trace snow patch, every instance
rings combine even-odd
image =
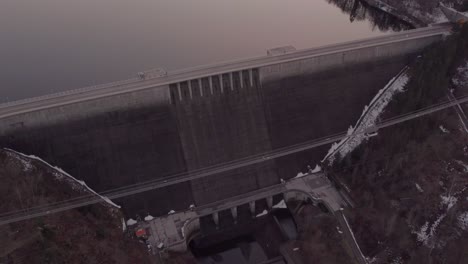
[[[183,223],[185,224],[181,227],[181,230],[182,238],[185,238],[185,230],[187,225],[190,221],[191,220],[187,220]]]
[[[53,166],[40,158],[36,156],[32,155],[27,155],[10,149],[6,149],[6,150],[14,153],[22,157],[28,158],[40,162],[54,170],[55,170],[53,174],[56,178],[60,180],[63,179],[63,175],[65,175],[70,181],[68,181],[71,185],[73,189],[76,189],[86,191],[86,190],[94,194],[102,199],[107,203],[117,208],[121,208],[120,206],[114,203],[108,198],[100,195],[92,189],[83,181],[77,179],[72,176],[60,168],[59,167]],[[81,186],[77,186],[76,184],[77,183]]]
[[[150,221],[154,219],[154,217],[150,215],[148,215],[143,219],[146,221]]]
[[[18,155],[14,155],[13,153],[9,152],[5,153],[10,157],[15,159],[21,163],[24,172],[28,172],[32,170],[33,166],[30,161],[30,160],[25,158],[25,157]],[[17,152],[16,154],[18,154]]]
[[[121,218],[122,226],[122,230],[125,231],[126,231],[127,227],[126,222],[125,224],[125,219],[123,218]]]
[[[392,264],[403,264],[403,260],[402,257],[398,256],[400,257],[397,257],[394,259],[393,260],[391,263]]]
[[[444,133],[450,133],[450,131],[443,126],[441,125],[440,124],[439,129]]]
[[[468,61],[466,61],[464,65],[460,66],[457,70],[457,72],[453,78],[452,81],[456,86],[461,87],[468,85]]]
[[[447,196],[441,196],[442,201],[441,202],[442,205],[446,205],[447,207],[447,211],[451,209],[456,203],[458,200],[455,196],[451,196],[449,195]]]
[[[305,174],[301,172],[299,172],[295,178],[300,178],[308,175],[309,174]]]
[[[389,103],[395,94],[403,92],[405,86],[409,80],[407,73],[408,67],[406,67],[382,89],[378,93],[371,101],[369,106],[365,106],[361,116],[354,127],[350,126],[347,132],[347,136],[338,143],[334,143],[322,161],[323,162],[327,161],[331,166],[336,158],[342,159],[351,152],[364,141],[368,137],[367,132],[374,132],[372,131],[366,131],[375,126],[378,118]]]
[[[468,210],[467,212],[461,213],[457,218],[457,223],[460,228],[465,231],[467,231],[468,229]]]
[[[407,14],[409,14],[419,20],[423,21],[423,22],[428,24],[432,23],[436,23],[447,22],[448,20],[441,10],[439,9],[441,8],[435,8],[430,11],[432,12],[422,12],[423,8],[420,5],[420,4],[413,0],[403,0],[402,2],[406,11]],[[412,19],[408,20],[411,21]]]
[[[449,196],[441,196],[442,201],[441,202],[441,206],[447,206],[446,211],[437,217],[437,218],[431,226],[427,220],[424,225],[420,227],[420,229],[416,231],[412,231],[413,234],[416,234],[417,240],[422,243],[429,248],[433,248],[438,242],[436,238],[436,232],[438,227],[443,220],[447,214],[446,212],[454,206],[458,200],[456,197],[448,195]]]
[[[418,183],[415,183],[415,186],[417,190],[421,193],[425,192],[424,191]]]
[[[374,256],[374,257],[371,258],[367,257],[366,258],[367,263],[370,264],[377,262],[378,258]]]
[[[468,172],[468,164],[467,166],[464,162],[457,160],[456,159],[456,163],[457,163],[463,167],[464,168],[464,172]]]
[[[131,226],[137,224],[137,221],[131,218],[129,219],[128,219],[126,223],[128,225],[126,226]]]
[[[170,210],[168,213],[168,215],[170,215],[176,213],[174,210]]]
[[[339,234],[343,234],[343,233],[340,228],[339,226],[336,226],[337,231]]]
[[[319,167],[318,163],[312,171],[311,169],[311,173],[318,173],[322,171],[322,169],[320,165]]]
[[[277,209],[280,208],[287,208],[287,206],[283,198],[280,202],[274,205],[273,204],[273,208]]]
[[[23,166],[23,170],[24,172],[28,172],[32,170],[33,166],[29,160],[19,159]]]
[[[424,244],[428,242],[429,236],[427,232],[429,226],[429,222],[427,222],[418,230],[420,231],[412,231],[413,234],[416,234],[417,238],[417,241],[424,243]]]
[[[268,214],[268,211],[267,210],[263,210],[262,212],[256,215],[256,218],[261,217]]]

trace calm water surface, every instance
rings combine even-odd
[[[364,18],[368,13],[354,0],[131,0],[1,0],[0,8],[0,102],[8,101],[133,77],[139,71],[160,67],[170,70],[265,54],[267,49],[291,44],[299,49],[307,48],[384,34],[391,31]]]

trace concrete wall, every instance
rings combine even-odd
[[[411,54],[419,51],[436,41],[441,39],[441,36],[431,36],[433,37],[422,38],[413,40],[401,41],[389,44],[362,48],[350,51],[333,53],[292,62],[278,64],[260,68],[260,79],[262,84],[288,77],[300,75],[307,75],[339,67],[345,67],[363,63],[379,61],[394,57]]]
[[[98,192],[152,179],[166,177],[183,172],[252,155],[343,131],[358,119],[364,106],[407,62],[407,55],[437,39],[431,38],[409,42],[398,43],[393,47],[381,46],[327,55],[279,65],[192,80],[91,101],[77,103],[2,119],[0,123],[0,146],[39,156],[87,183]],[[182,210],[194,203],[200,205],[278,183],[281,178],[285,179],[293,177],[308,164],[317,162],[327,152],[325,147],[217,175],[121,199],[117,202],[123,204],[128,216],[150,212],[154,216],[165,214],[170,210]],[[244,214],[241,207],[239,214]]]
[[[65,121],[75,120],[96,114],[105,112],[109,112],[120,109],[134,109],[140,107],[165,104],[169,103],[170,97],[170,93],[169,84],[149,89],[107,97],[89,101],[74,103],[69,105],[36,111],[7,118],[0,121],[0,135],[4,135],[17,129],[25,129],[38,126],[59,123]],[[344,67],[356,64],[378,61],[393,57],[414,53],[418,51],[441,38],[440,35],[430,37],[400,41],[393,43],[384,45],[368,47],[350,51],[332,53],[325,55],[284,63],[277,64],[260,68],[258,73],[262,84],[288,77],[302,75],[307,75],[324,71],[339,67]],[[248,76],[249,72],[245,71],[244,76],[244,83],[248,83]],[[205,94],[209,93],[209,89],[206,89]],[[230,86],[228,81],[225,86]],[[197,83],[195,79],[194,86]]]
[[[254,71],[251,84],[248,80],[241,86],[239,71],[229,76],[223,76],[222,80],[216,77],[212,79],[213,92],[212,94],[206,81],[201,82],[204,96],[200,96],[198,82],[191,82],[192,93],[190,93],[187,82],[179,84],[182,95],[182,101],[177,92],[171,93],[172,105],[177,117],[180,138],[183,147],[186,164],[189,171],[203,168],[271,150],[268,128],[264,115],[264,108],[261,96],[261,88],[258,77],[258,72]],[[273,163],[251,166],[197,180],[191,182],[194,199],[196,204],[204,204],[251,191],[271,185],[279,183],[279,179],[276,175]],[[175,84],[170,91],[178,91]],[[222,81],[224,89],[220,90],[220,81]],[[242,75],[248,77],[247,72]]]
[[[147,107],[156,106],[168,105],[170,101],[169,85],[166,85],[140,91],[116,95],[103,98],[66,105],[13,116],[5,119],[0,120],[0,135],[5,135],[13,132],[17,130],[22,130],[42,126],[52,125],[75,120],[79,120],[85,118],[108,112],[118,111],[123,109],[130,110]]]
[[[25,122],[23,127],[0,136],[0,146],[14,149],[27,154],[33,154],[42,158],[50,163],[63,169],[72,175],[84,181],[95,190],[99,192],[157,178],[161,178],[186,171],[185,162],[175,115],[171,110],[168,86],[154,89],[56,108],[49,109],[14,117],[13,120]],[[164,214],[175,208],[187,208],[193,201],[189,182],[154,191],[148,192],[117,200],[116,203],[123,205],[129,217],[135,217],[136,213],[144,214],[148,212],[155,214]]]
[[[412,57],[399,56],[384,60],[358,64],[306,75],[293,76],[274,81],[265,82],[262,86],[262,98],[264,98],[265,114],[268,124],[272,149],[276,149],[339,133],[346,132],[350,125],[354,125],[361,115],[364,108],[377,93],[381,89],[410,61]],[[307,170],[307,165],[314,167],[327,153],[329,146],[314,149],[279,158],[275,160],[278,167],[278,173],[281,178],[286,179],[295,176],[298,172]]]

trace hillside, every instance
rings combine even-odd
[[[427,24],[441,22],[445,21],[445,17],[441,11],[437,7],[440,2],[448,6],[453,6],[454,8],[463,12],[468,11],[468,1],[464,0],[400,0],[380,0],[397,9],[399,14],[403,14],[408,16],[413,17]]]
[[[378,136],[371,138],[337,164],[330,168],[330,172],[347,185],[357,207],[346,212],[364,255],[368,256],[372,263],[465,263],[468,255],[468,131],[465,124],[468,122],[458,106],[431,115],[380,130]],[[452,93],[455,97],[468,96],[468,26],[459,33],[428,49],[411,68],[411,77],[403,93],[398,94],[389,106],[382,119],[387,119],[448,100],[448,96]]]
[[[5,264],[28,263],[152,263],[145,245],[138,242],[132,238],[130,234],[123,232],[121,214],[119,209],[103,201],[102,203],[30,220],[17,222],[9,225],[0,226],[0,263]],[[4,150],[0,150],[0,201],[0,214],[25,208],[43,205],[54,202],[92,194],[79,183],[72,181],[64,174],[47,166],[41,162]]]

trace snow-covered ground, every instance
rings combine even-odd
[[[73,189],[92,193],[99,197],[108,204],[116,208],[120,208],[120,206],[114,203],[108,198],[100,195],[89,187],[85,182],[77,179],[72,176],[60,168],[53,166],[40,158],[36,156],[32,155],[27,155],[10,149],[6,149],[7,152],[16,154],[19,159],[24,165],[25,170],[29,170],[33,167],[29,160],[35,160],[51,168],[55,177],[59,180],[63,180],[70,184]]]
[[[421,186],[417,183],[415,183],[415,186],[417,190],[421,193],[425,192],[424,191]]]
[[[447,206],[447,211],[451,209],[456,203],[459,200],[454,196],[446,195],[448,196],[441,196],[442,202],[441,200],[441,205],[443,206]]]
[[[150,215],[148,215],[143,219],[146,221],[150,221],[154,219],[154,217]]]
[[[378,117],[380,116],[395,94],[402,92],[409,79],[407,72],[408,67],[406,67],[382,89],[378,93],[372,100],[369,105],[364,107],[364,111],[354,127],[352,125],[347,132],[347,136],[337,143],[333,144],[327,154],[322,161],[331,165],[336,158],[341,159],[351,152],[363,142],[368,136],[366,134],[366,130],[376,125]]]
[[[433,8],[428,12],[424,11],[424,10],[418,2],[414,0],[399,0],[396,3],[395,0],[386,0],[387,3],[391,5],[395,5],[396,12],[402,13],[403,12],[419,20],[429,24],[447,22],[448,20],[441,10],[440,8]]]
[[[287,208],[287,206],[283,198],[278,204],[273,205],[273,208]]]
[[[263,210],[262,212],[256,215],[257,218],[260,217],[264,216],[268,214],[268,211],[267,210]]]
[[[468,231],[468,211],[460,214],[457,218],[457,223],[459,227],[463,230]]]
[[[308,173],[304,173],[300,172],[294,177],[296,178],[300,178],[306,176],[310,174],[318,173],[322,171],[322,170],[321,166],[317,164],[313,170],[310,166],[308,166],[309,170]]]
[[[457,70],[457,72],[452,79],[453,85],[454,83],[454,88],[450,90],[450,94],[448,96],[450,100],[454,100],[455,98],[454,94],[454,90],[461,90],[463,94],[464,92],[465,94],[468,90],[468,61],[465,61]],[[468,117],[464,109],[459,103],[456,107],[458,117],[459,117],[461,127],[467,134],[468,132]]]
[[[437,239],[437,229],[440,224],[445,218],[449,210],[457,203],[458,199],[454,196],[450,195],[441,196],[441,201],[440,206],[444,213],[440,213],[432,224],[428,221],[417,230],[413,230],[412,233],[416,235],[416,239],[424,245],[429,248],[433,248],[437,246],[442,246],[443,242]]]
[[[137,221],[131,218],[129,219],[128,219],[126,223],[128,225],[126,226],[131,226],[137,224]]]
[[[445,133],[449,133],[451,132],[442,125],[440,125],[439,128],[441,131],[441,132]]]
[[[121,218],[122,226],[122,231],[126,231],[127,230],[127,226],[124,218]]]
[[[464,64],[457,69],[457,73],[455,75],[452,80],[454,84],[458,87],[467,87],[468,85],[468,62],[467,60]]]

